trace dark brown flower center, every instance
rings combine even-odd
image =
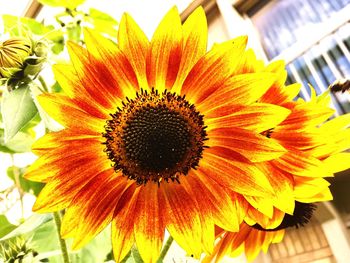
[[[281,224],[277,227],[273,229],[265,229],[261,226],[258,224],[251,226],[259,230],[266,231],[276,231],[284,229],[291,227],[295,227],[297,228],[301,227],[305,225],[310,221],[314,211],[316,209],[316,205],[311,203],[303,203],[296,201],[295,204],[295,208],[293,214],[294,215],[285,214],[285,215]]]
[[[158,183],[162,181],[179,181],[179,175],[186,175],[191,168],[195,168],[198,164],[202,154],[206,137],[205,127],[203,121],[203,116],[196,111],[194,106],[185,100],[185,97],[180,97],[173,93],[166,91],[161,94],[154,90],[149,93],[141,90],[141,93],[136,96],[134,100],[127,99],[127,103],[123,103],[123,108],[118,110],[115,114],[111,114],[112,119],[107,121],[106,131],[103,135],[106,139],[106,151],[109,159],[111,160],[116,171],[122,170],[123,174],[129,178],[137,181],[138,184],[144,184],[151,180]]]

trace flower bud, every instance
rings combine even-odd
[[[22,69],[23,65],[25,59],[32,54],[32,43],[30,39],[22,37],[13,37],[1,43],[0,44],[0,78],[9,78],[14,74]]]
[[[21,83],[25,83],[31,81],[30,76],[35,76],[41,71],[43,63],[46,59],[48,47],[46,40],[34,41],[29,37],[11,37],[11,38],[1,43],[0,44],[0,84],[6,84],[8,90],[12,90],[18,87]]]

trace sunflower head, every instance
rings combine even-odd
[[[5,82],[9,90],[15,89],[19,84],[26,81],[29,77],[37,74],[41,71],[42,64],[46,57],[47,53],[47,46],[45,40],[42,40],[35,42],[31,37],[27,36],[25,37],[12,37],[0,43],[0,80],[3,85]]]
[[[111,115],[112,119],[107,121],[106,132],[102,134],[106,139],[106,150],[108,157],[112,162],[116,171],[121,169],[126,176],[130,179],[134,179],[139,184],[144,184],[150,181],[159,183],[163,180],[168,181],[170,180],[179,182],[178,178],[181,174],[186,175],[191,168],[196,168],[202,155],[206,134],[202,115],[197,112],[193,104],[186,101],[185,96],[181,96],[165,91],[160,94],[153,88],[150,93],[142,90],[136,94],[136,98],[132,100],[128,99],[122,103],[123,107],[118,109],[116,113]]]
[[[307,203],[329,200],[328,184],[323,178],[333,173],[329,157],[349,147],[348,132],[335,137],[336,130],[323,123],[333,112],[320,103],[293,100],[298,92],[299,85],[284,86],[287,76],[283,63],[276,62],[266,66],[256,60],[253,51],[246,50],[247,38],[241,37],[216,45],[207,51],[207,24],[204,10],[199,8],[182,24],[177,8],[172,8],[165,17],[150,40],[133,19],[125,13],[118,28],[118,45],[88,28],[83,32],[86,48],[72,42],[67,43],[72,63],[53,66],[53,71],[64,92],[60,94],[42,94],[37,99],[46,112],[63,126],[63,130],[47,134],[33,145],[33,151],[40,156],[27,171],[25,178],[46,183],[32,210],[39,212],[49,212],[65,209],[61,232],[62,237],[74,237],[73,249],[80,248],[112,222],[112,244],[116,262],[121,261],[135,243],[145,263],[158,261],[166,230],[187,253],[199,258],[202,251],[210,253],[214,250],[215,226],[234,234],[227,235],[230,240],[238,238],[241,244],[245,244],[253,257],[262,246],[254,246],[255,240],[263,240],[263,247],[278,239],[284,231],[261,231],[250,226],[258,224],[265,229],[274,229],[282,223],[285,214],[294,215],[292,219],[285,217],[285,226],[304,225],[313,210],[298,209],[296,202]],[[343,131],[342,124],[350,122],[347,118],[334,123]]]

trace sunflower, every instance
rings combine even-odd
[[[312,203],[332,200],[332,195],[329,189],[329,182],[323,178],[349,168],[350,153],[345,152],[350,146],[350,114],[345,114],[326,122],[334,111],[329,108],[330,98],[328,92],[317,97],[311,88],[312,96],[310,101],[299,100],[293,100],[300,90],[300,84],[285,85],[286,75],[284,63],[279,61],[266,66],[261,61],[257,60],[251,51],[247,51],[244,56],[247,62],[241,73],[266,72],[275,72],[279,76],[263,96],[258,100],[259,102],[277,104],[292,111],[285,120],[272,129],[266,130],[262,134],[271,139],[276,141],[288,151],[275,159],[255,164],[265,174],[274,190],[274,197],[259,197],[251,195],[244,195],[240,197],[246,202],[246,215],[238,233],[219,229],[217,236],[217,243],[212,254],[205,258],[205,262],[213,261],[218,262],[225,256],[236,256],[244,251],[248,260],[253,260],[261,250],[266,252],[270,243],[280,242],[283,238],[284,229],[290,227],[300,227],[308,223],[316,206]]]
[[[198,8],[182,25],[177,9],[173,8],[165,16],[150,41],[129,15],[124,15],[119,26],[118,45],[90,30],[84,32],[86,48],[68,42],[71,64],[53,66],[55,76],[66,94],[42,94],[38,99],[45,110],[65,128],[61,131],[49,133],[34,143],[33,150],[39,157],[26,174],[26,178],[46,183],[33,208],[37,212],[48,212],[66,209],[62,224],[61,234],[65,238],[74,237],[73,249],[81,248],[109,224],[112,223],[112,241],[115,260],[120,262],[135,242],[144,262],[156,262],[162,246],[165,228],[187,253],[199,257],[203,250],[209,253],[213,250],[215,224],[231,232],[238,231],[246,212],[244,195],[272,198],[274,192],[266,176],[254,163],[276,159],[286,152],[286,148],[260,133],[277,126],[290,114],[290,110],[274,104],[257,102],[275,80],[276,74],[267,72],[253,73],[240,73],[247,63],[243,58],[247,37],[241,37],[214,46],[207,52],[207,25],[203,8]]]
[[[349,131],[350,121],[350,115],[348,114],[326,121],[334,114],[334,110],[329,107],[330,99],[328,92],[318,97],[311,86],[312,97],[310,101],[305,101],[301,99],[294,101],[294,97],[298,92],[300,85],[294,84],[288,86],[284,85],[286,77],[285,66],[283,62],[273,62],[264,69],[254,69],[258,71],[276,72],[280,77],[259,100],[259,102],[277,104],[292,111],[285,120],[272,129],[264,132],[265,136],[276,141],[288,151],[281,156],[272,160],[258,164],[267,176],[275,192],[275,197],[269,201],[265,199],[262,201],[260,197],[255,198],[247,197],[248,202],[256,208],[260,204],[259,210],[271,218],[274,208],[292,216],[299,205],[305,207],[305,214],[309,213],[313,206],[301,205],[305,203],[311,203],[332,200],[332,196],[328,187],[329,183],[323,177],[332,177],[334,173],[348,169],[349,165],[350,154],[342,152],[350,147]],[[299,218],[295,217],[295,225],[298,225]],[[249,62],[254,63],[251,53]],[[285,227],[293,226],[293,221],[290,225],[285,225]],[[251,210],[256,214],[256,209]],[[283,220],[282,214],[279,221]]]

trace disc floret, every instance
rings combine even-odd
[[[106,151],[109,159],[112,161],[114,169],[117,171],[121,170],[125,176],[136,181],[139,184],[145,184],[150,181],[159,183],[163,181],[179,181],[179,176],[188,174],[189,170],[197,167],[203,151],[206,138],[206,134],[203,117],[195,108],[194,105],[189,103],[184,96],[179,96],[166,90],[160,94],[153,88],[151,92],[143,91],[137,93],[135,99],[126,98],[122,103],[123,107],[117,109],[116,113],[111,114],[112,119],[107,121],[103,135],[106,139]]]

